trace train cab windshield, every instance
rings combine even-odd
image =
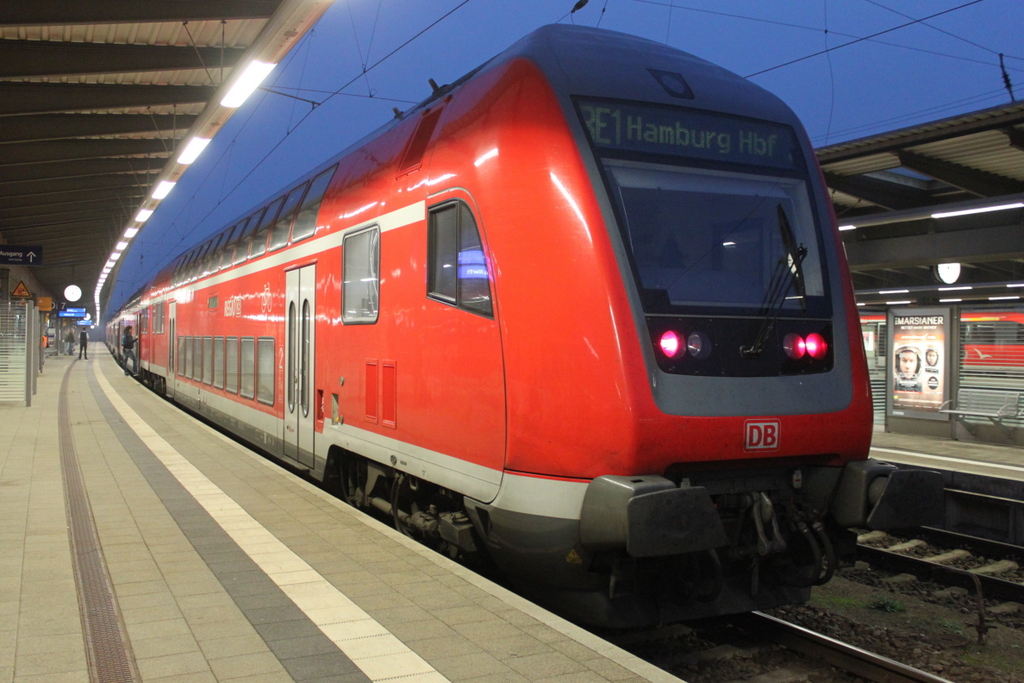
[[[780,268],[790,268],[794,274],[777,309],[784,316],[828,317],[830,310],[819,236],[807,181],[806,166],[792,130],[786,126],[716,114],[633,103],[614,103],[583,100],[578,103],[581,118],[599,159],[631,261],[646,314],[756,315],[763,311]]]

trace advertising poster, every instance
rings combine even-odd
[[[950,310],[946,308],[924,309],[890,309],[888,322],[890,358],[890,394],[889,409],[891,415],[941,420],[947,420],[948,416],[938,412],[946,398],[949,372]]]

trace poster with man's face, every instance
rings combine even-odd
[[[892,350],[891,393],[890,411],[892,415],[943,419],[948,417],[938,412],[946,399],[947,353],[949,309],[893,309],[890,313],[890,346]]]

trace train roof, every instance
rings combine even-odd
[[[430,96],[403,112],[396,112],[396,117],[370,132],[318,167],[269,193],[225,225],[233,225],[271,198],[282,194],[303,180],[312,178],[397,125],[411,114],[442,98],[479,73],[516,59],[529,59],[542,70],[561,97],[594,97],[608,99],[624,99],[734,113],[794,125],[799,125],[797,117],[778,97],[728,70],[688,53],[651,40],[610,30],[570,25],[547,25],[530,33],[499,54],[449,84],[438,87]],[[693,97],[682,97],[669,91],[655,73],[681,75],[687,84]],[[154,282],[169,279],[180,260],[192,250],[218,234],[218,229],[186,248],[156,275]]]
[[[633,100],[733,113],[742,112],[748,116],[794,125],[798,123],[796,116],[777,96],[724,68],[678,49],[647,39],[618,32],[581,26],[549,25],[530,33],[492,61],[502,61],[516,57],[531,59],[541,67],[557,89],[570,95]],[[692,96],[670,92],[656,74],[679,74],[686,82]]]

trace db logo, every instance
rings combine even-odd
[[[780,447],[781,429],[781,424],[779,420],[747,420],[745,424],[745,450],[751,451],[758,450],[776,450]]]

